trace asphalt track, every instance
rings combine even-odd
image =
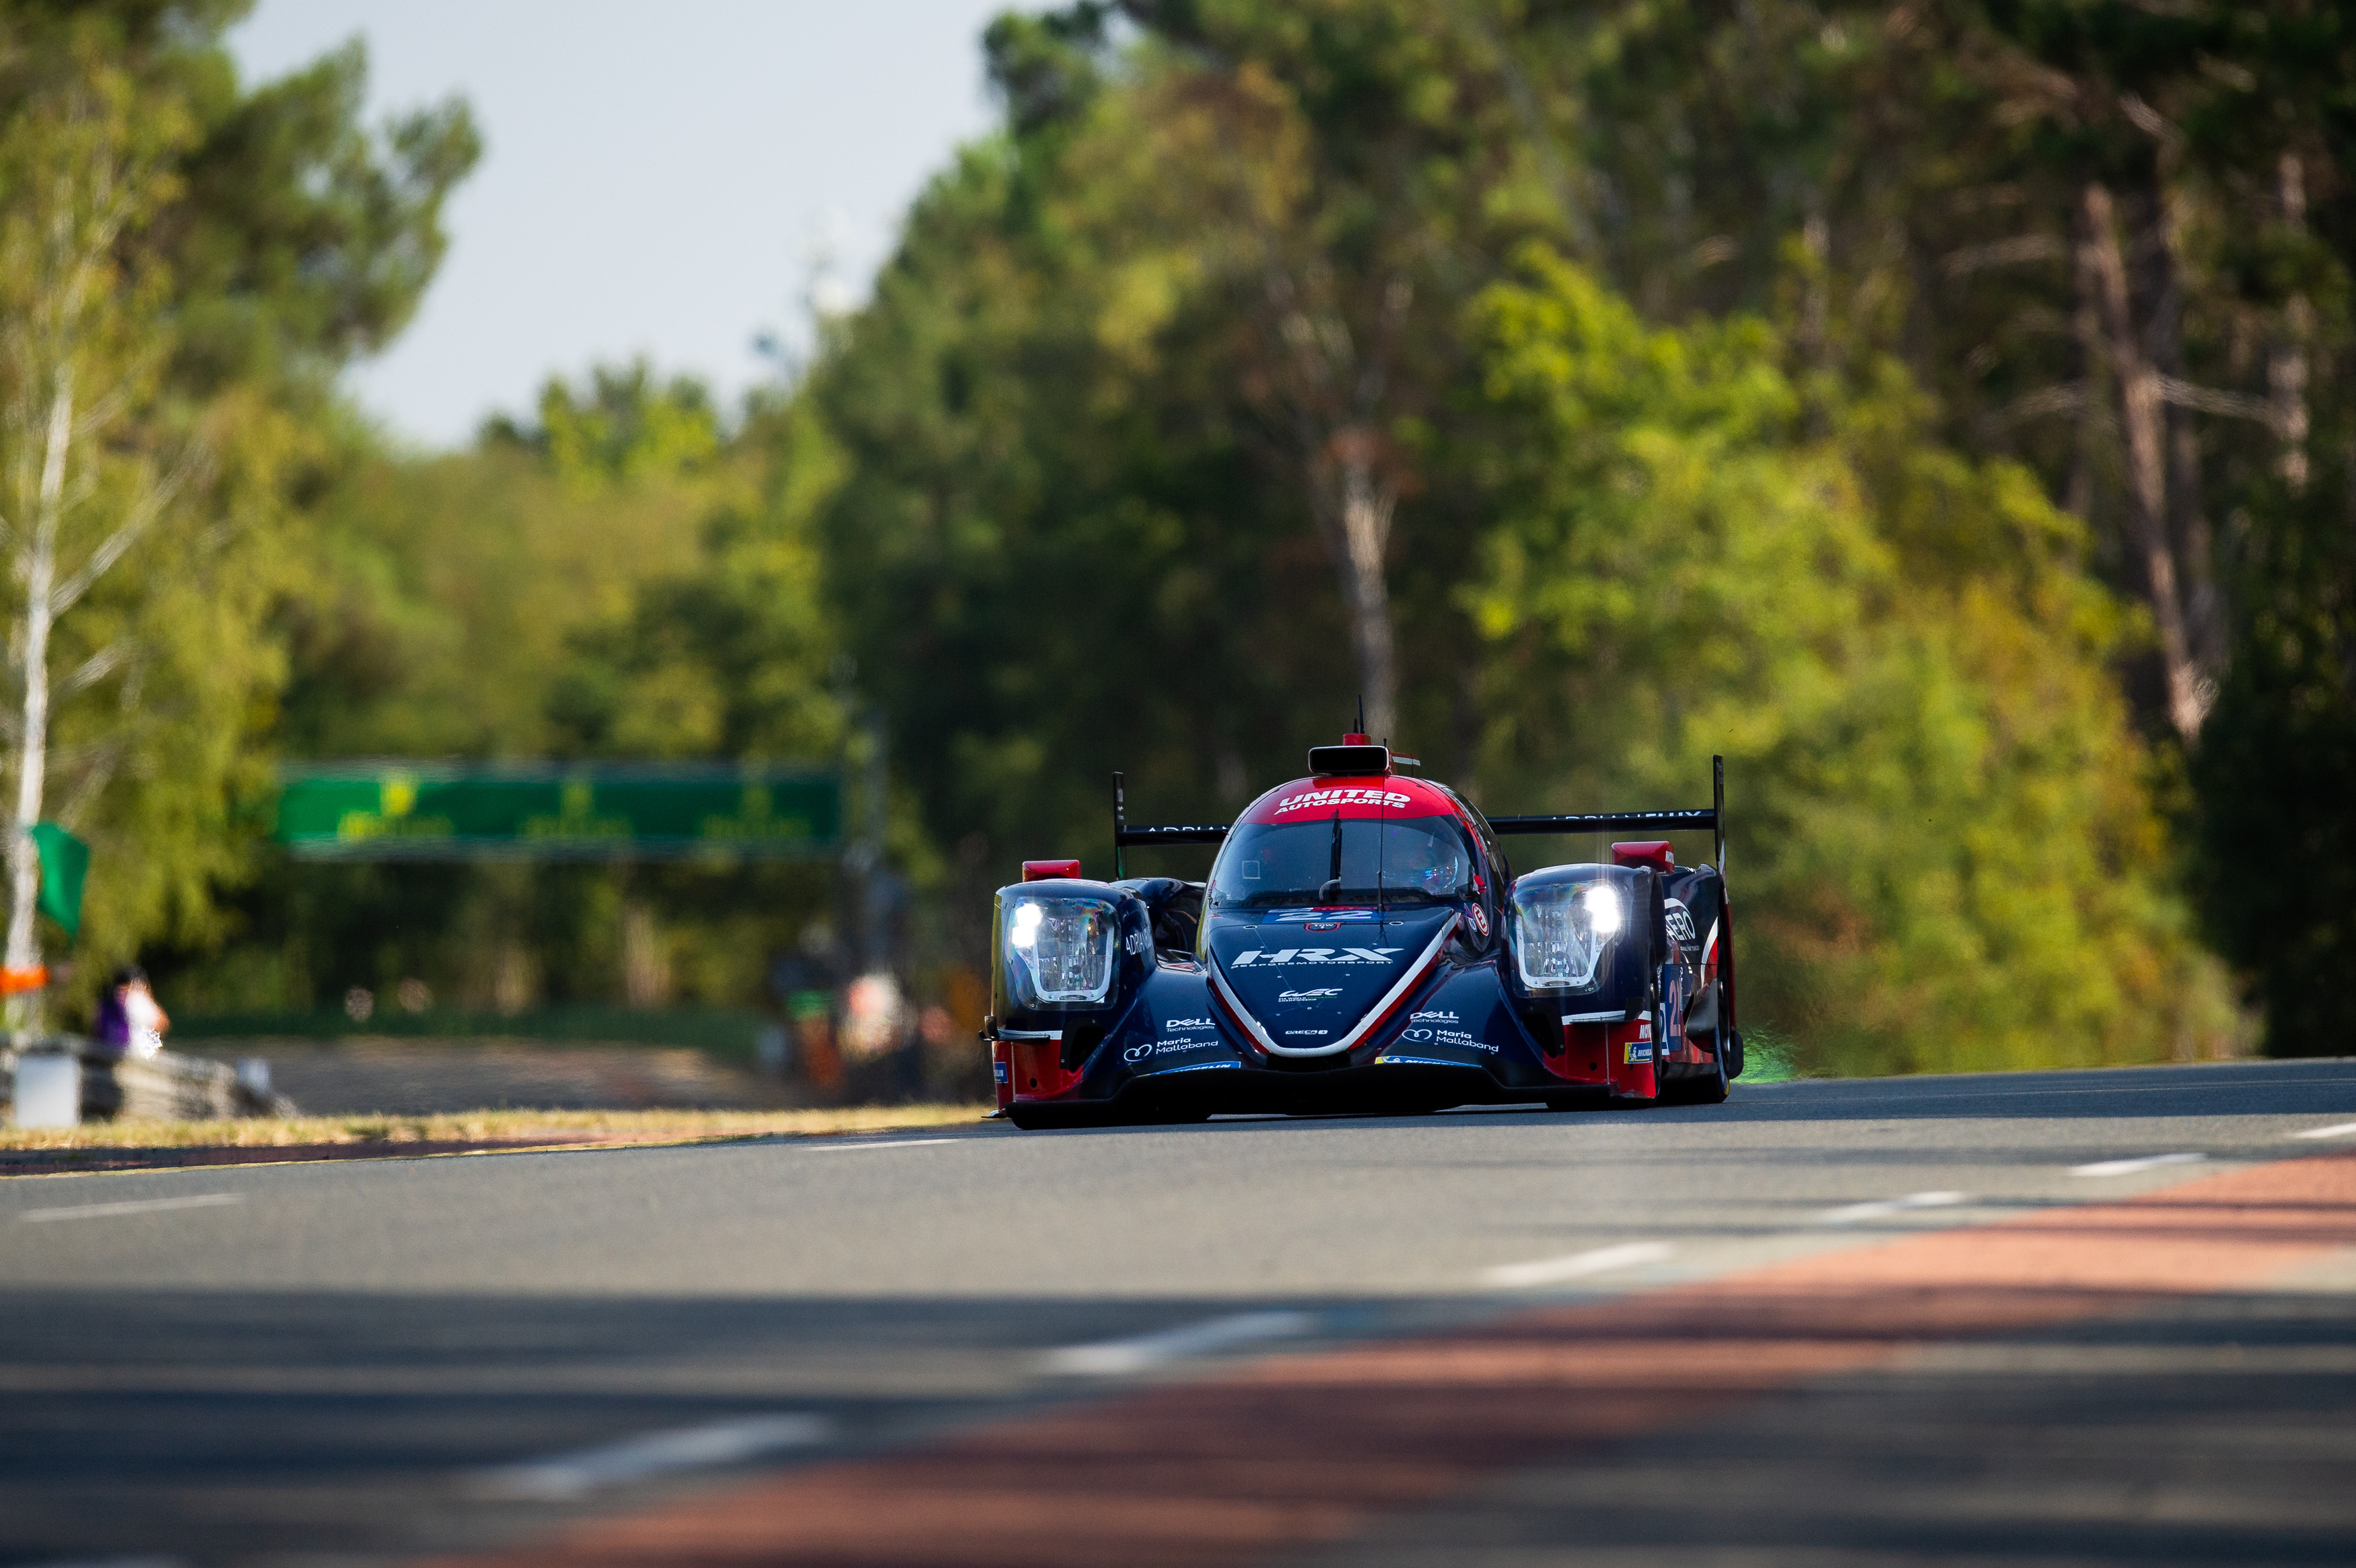
[[[1508,1112],[1029,1134],[1001,1126],[860,1138],[0,1180],[0,1563],[316,1564],[439,1560],[482,1563],[1435,1564],[2346,1563],[2356,1560],[2356,1060],[1744,1087],[1723,1107],[1578,1115]]]

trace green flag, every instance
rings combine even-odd
[[[78,935],[84,884],[90,859],[90,849],[84,842],[55,823],[40,822],[27,830],[36,845],[41,873],[37,907],[51,917],[70,938]]]

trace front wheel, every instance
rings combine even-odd
[[[1724,1061],[1714,1056],[1706,1073],[1672,1081],[1661,1086],[1658,1103],[1665,1105],[1715,1104],[1725,1103],[1730,1094],[1729,1078]]]
[[[1007,1108],[1007,1118],[1017,1127],[1027,1131],[1111,1126],[1120,1125],[1122,1118],[1108,1107],[1096,1104],[1043,1104],[1017,1102]]]

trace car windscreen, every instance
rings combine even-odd
[[[1233,909],[1300,905],[1438,903],[1464,898],[1470,885],[1472,859],[1464,834],[1445,816],[1408,818],[1320,818],[1240,826],[1229,836],[1212,876],[1212,907]]]

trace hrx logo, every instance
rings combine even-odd
[[[1342,948],[1310,947],[1275,950],[1248,950],[1238,955],[1229,965],[1234,968],[1292,965],[1297,964],[1325,965],[1384,964],[1403,949],[1397,947],[1355,947]]]

